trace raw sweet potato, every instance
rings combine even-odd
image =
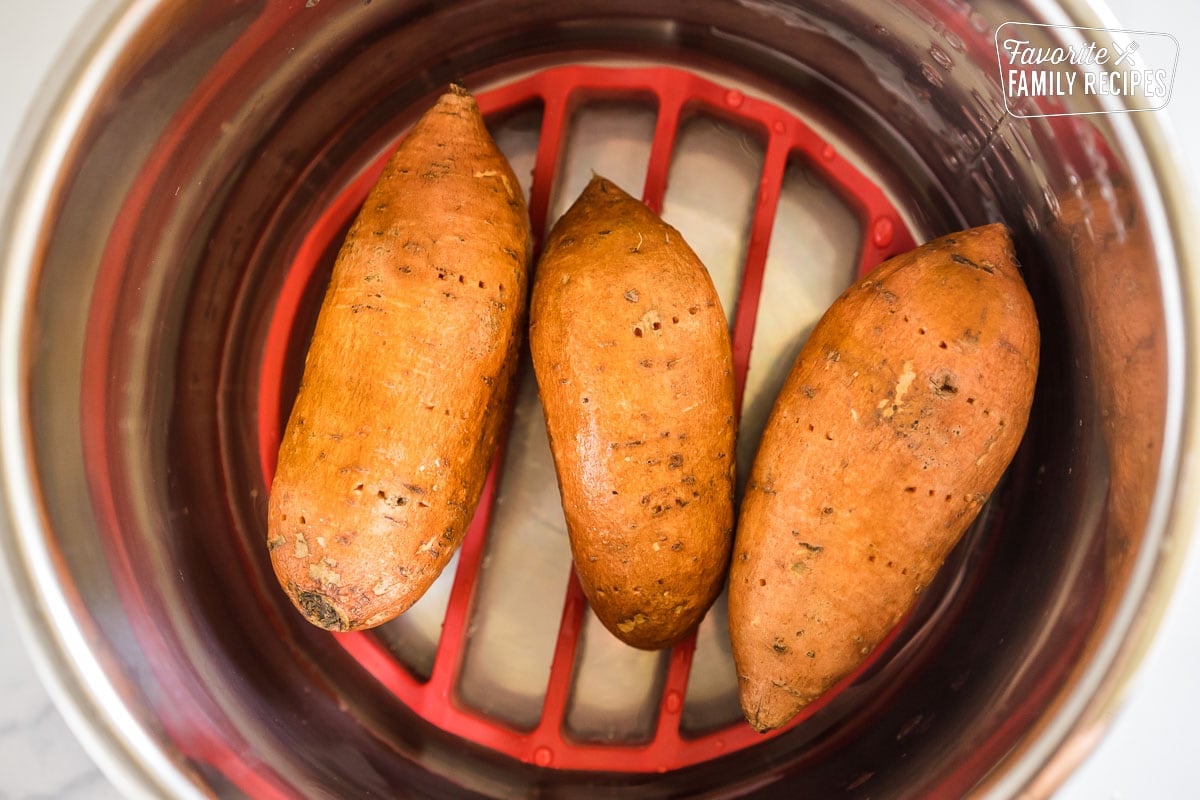
[[[612,183],[597,176],[552,230],[537,267],[532,298],[530,343],[577,574],[595,614],[616,637],[637,648],[656,649],[675,643],[700,621],[722,587],[732,539],[735,426],[730,342],[726,318],[708,272],[677,231]]]
[[[909,610],[980,509],[1014,455],[1028,420],[1039,359],[1039,332],[1032,301],[1019,274],[1007,230],[998,223],[943,237],[886,262],[846,291],[826,312],[801,350],[772,411],[753,465],[741,510],[730,575],[729,625],[743,711],[749,723],[759,732],[778,727],[861,663]]]
[[[351,630],[379,625],[409,608],[435,580],[459,545],[476,506],[497,442],[525,321],[527,272],[531,246],[527,209],[516,177],[488,134],[472,96],[454,86],[415,125],[384,168],[339,252],[307,355],[301,385],[283,437],[269,502],[268,545],[277,577],[294,604],[312,623],[331,630]]]

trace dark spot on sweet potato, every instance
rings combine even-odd
[[[323,594],[313,591],[299,591],[296,596],[299,606],[310,621],[327,630],[336,631],[345,630],[346,626],[334,606]]]
[[[669,456],[668,463],[668,469],[678,469],[683,466],[684,460],[681,453],[674,453]]]
[[[956,263],[961,265],[970,267],[974,269],[981,270],[990,274],[994,274],[994,267],[988,263],[980,264],[960,254],[951,254],[951,260]]]
[[[942,371],[934,375],[929,379],[935,393],[939,396],[951,396],[958,393],[957,379],[955,375],[948,371]]]
[[[777,653],[782,654],[786,654],[789,650],[788,646],[784,643],[784,639],[781,637],[776,637],[772,645],[772,649]]]

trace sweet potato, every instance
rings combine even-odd
[[[656,649],[674,644],[700,621],[722,587],[732,540],[735,425],[730,342],[726,318],[708,272],[677,231],[608,180],[596,177],[552,230],[536,270],[531,308],[531,348],[576,569],[587,598],[598,617],[617,638],[637,648]]]
[[[759,732],[778,727],[860,664],[905,615],[978,512],[1016,452],[1029,416],[1039,357],[1039,332],[1032,301],[1021,279],[1006,228],[996,223],[947,236],[887,261],[840,296],[821,319],[800,352],[771,413],[753,465],[742,505],[730,574],[729,624],[742,708],[749,723]]]
[[[459,545],[476,506],[497,443],[526,315],[527,270],[531,248],[528,215],[517,179],[489,135],[472,96],[454,86],[413,127],[385,167],[340,249],[306,358],[302,381],[283,437],[269,502],[268,546],[277,577],[291,600],[310,622],[327,629],[344,631],[379,625],[408,609],[432,584]]]

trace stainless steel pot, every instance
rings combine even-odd
[[[1196,254],[1188,205],[1156,119],[1144,113],[1016,120],[1003,111],[991,32],[1011,20],[1105,27],[1105,12],[1084,2],[702,0],[693,3],[468,1],[433,4],[379,0],[191,3],[147,0],[104,4],[79,40],[79,60],[58,74],[25,142],[19,177],[4,212],[0,374],[6,558],[27,632],[60,706],[111,777],[129,793],[226,796],[627,795],[929,796],[1047,794],[1094,743],[1154,627],[1174,579],[1194,510],[1184,490],[1196,449]],[[582,60],[682,66],[796,110],[886,192],[919,236],[1000,218],[1011,226],[1043,327],[1042,373],[1029,433],[1008,477],[913,619],[867,675],[801,726],[743,751],[662,773],[560,770],[511,758],[429,726],[331,638],[300,621],[277,591],[262,549],[266,489],[260,468],[258,379],[271,314],[300,245],[328,206],[451,78],[486,87],[538,69]],[[437,633],[433,625],[400,630],[400,650]],[[1076,97],[1070,111],[1121,111]]]

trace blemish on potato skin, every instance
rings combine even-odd
[[[323,593],[312,591],[296,591],[294,584],[289,586],[299,606],[307,618],[312,622],[322,628],[333,631],[341,631],[346,630],[348,626],[346,621],[335,605]]]
[[[341,575],[328,566],[325,562],[310,564],[308,568],[308,577],[316,583],[337,586],[341,584]]]

